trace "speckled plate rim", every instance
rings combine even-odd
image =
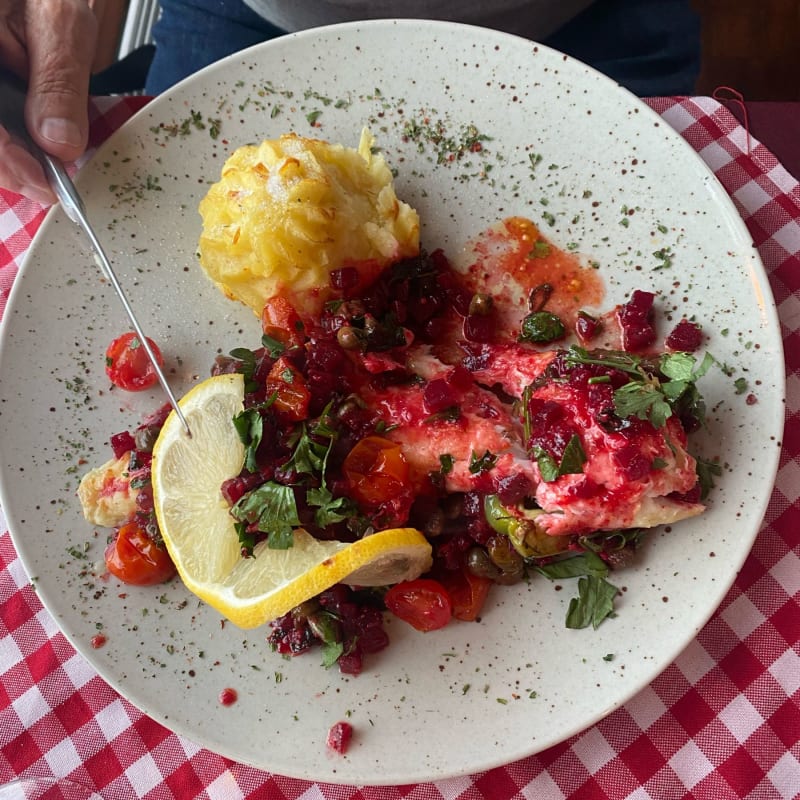
[[[42,306],[59,298],[58,320],[69,336],[81,331],[80,363],[110,337],[116,306],[107,291],[72,287],[90,282],[93,265],[67,263],[68,283],[56,284],[42,272],[54,268],[54,255],[81,253],[83,245],[59,210],[52,211],[38,233],[9,300],[0,343],[0,441],[4,454],[0,495],[16,548],[46,607],[79,652],[127,699],[172,730],[227,757],[285,775],[335,783],[388,785],[440,779],[485,770],[539,751],[581,731],[627,701],[673,661],[719,606],[749,551],[766,508],[777,468],[783,415],[783,356],[776,312],[763,267],[731,200],[688,144],[638,99],[587,67],[546,48],[495,32],[447,23],[389,20],[333,26],[284,37],[217,63],[150,103],[110,138],[78,176],[92,212],[106,225],[115,261],[128,265],[129,293],[139,309],[151,298],[144,326],[184,357],[169,364],[179,386],[189,385],[210,345],[202,341],[199,322],[186,320],[171,302],[190,288],[209,317],[233,323],[235,344],[248,325],[185,266],[170,287],[159,287],[125,239],[142,235],[142,216],[159,236],[174,226],[177,243],[154,237],[159,262],[192,245],[194,219],[185,210],[163,223],[164,208],[144,198],[129,219],[115,219],[120,193],[107,185],[109,175],[138,176],[119,162],[120,152],[175,181],[176,200],[197,198],[198,184],[214,179],[223,159],[198,178],[196,153],[215,158],[229,145],[204,141],[183,157],[174,142],[147,140],[164,134],[178,113],[202,111],[209,120],[226,88],[229,102],[255,70],[282,62],[299,74],[317,70],[297,65],[299,51],[323,69],[337,46],[376,60],[406,63],[396,43],[398,31],[441,50],[442,73],[453,59],[482,78],[446,88],[440,75],[422,70],[419,83],[430,81],[445,115],[473,89],[467,122],[499,100],[487,94],[483,64],[470,62],[464,52],[479,52],[503,104],[524,103],[527,93],[545,92],[573,123],[586,111],[621,127],[602,136],[588,128],[585,158],[598,172],[606,169],[595,150],[607,144],[610,160],[628,149],[627,126],[647,140],[631,163],[618,156],[627,176],[652,149],[675,159],[669,170],[683,186],[651,186],[659,196],[686,189],[699,210],[715,217],[701,238],[684,211],[673,209],[648,216],[648,246],[666,242],[652,231],[662,216],[677,235],[676,255],[692,249],[719,257],[708,282],[733,293],[712,306],[712,318],[723,317],[740,303],[744,319],[734,338],[718,342],[722,355],[738,353],[750,379],[759,380],[759,417],[730,394],[730,384],[718,376],[711,386],[724,441],[751,444],[760,462],[746,484],[733,468],[721,479],[717,503],[706,516],[682,529],[690,548],[715,559],[684,565],[685,554],[674,538],[659,532],[627,579],[633,601],[624,604],[617,621],[578,637],[563,632],[564,595],[538,583],[500,596],[479,626],[457,625],[422,639],[395,623],[388,624],[394,644],[353,681],[322,670],[311,656],[283,665],[257,638],[224,628],[209,610],[192,603],[180,586],[169,586],[157,600],[145,590],[104,589],[89,567],[102,551],[98,541],[87,542],[85,555],[73,551],[86,531],[62,489],[49,509],[30,494],[30,475],[58,482],[65,469],[37,451],[58,428],[52,425],[33,443],[17,432],[32,419],[25,405],[32,383],[24,368]],[[508,183],[491,192],[474,177],[482,166],[446,173],[430,151],[415,153],[389,123],[380,132],[390,163],[397,158],[399,194],[428,213],[427,235],[454,248],[476,224],[460,195],[487,203],[485,224],[508,212],[504,198],[515,195]],[[90,393],[73,402],[62,349],[44,360],[64,412],[91,415],[96,431],[64,419],[68,433],[84,432],[98,453],[114,422],[130,419],[161,400],[156,394],[133,399],[110,395],[119,408],[108,412],[109,394],[96,365],[85,368]],[[563,221],[579,202],[579,186],[573,180],[551,234],[563,247],[579,226],[609,234],[612,244],[582,238],[580,251],[595,256],[625,245],[632,232],[619,226],[621,193],[613,178],[607,187],[617,206],[584,210],[588,220],[570,225]],[[326,727],[340,718],[350,719],[357,730],[353,748],[344,758],[333,758],[323,750]],[[40,513],[47,535],[66,545],[76,560],[52,566],[31,529],[31,515]],[[353,104],[371,108],[373,124],[393,114],[376,93]],[[217,703],[216,692],[231,683],[241,690],[235,714]],[[531,90],[506,85],[498,71],[507,69],[536,78]],[[650,611],[667,600],[675,610],[659,617],[659,640],[652,644]],[[361,126],[339,121],[320,132],[341,141]],[[611,298],[630,288],[630,277],[607,270]],[[447,219],[434,219],[443,199],[456,194],[461,193]],[[98,628],[109,632],[109,645],[96,651],[89,641]],[[569,143],[551,138],[543,141],[546,161]],[[152,153],[158,146],[182,162],[175,171]],[[289,116],[298,125],[312,113],[299,101]],[[252,671],[274,672],[268,685],[253,686]],[[298,761],[295,740],[309,742],[307,759]],[[742,531],[734,540],[718,531],[739,523]],[[335,83],[347,86],[348,70],[339,63]],[[540,191],[551,200],[563,196],[552,183]],[[265,132],[278,135],[282,121],[265,122]],[[444,177],[418,192],[421,177]],[[518,618],[535,610],[534,628]],[[536,137],[517,153],[520,166]],[[541,212],[532,196],[522,210]],[[152,302],[154,288],[165,291],[164,301]],[[521,136],[511,121],[502,135]],[[320,83],[330,88],[332,79],[317,72]],[[362,90],[368,79],[348,75]],[[702,285],[705,273],[692,272],[691,279]],[[716,253],[721,237],[727,242],[726,253]],[[738,451],[733,466],[749,463]],[[684,278],[679,256],[673,269]],[[704,442],[721,440],[717,429]]]

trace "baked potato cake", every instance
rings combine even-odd
[[[392,174],[384,158],[374,151],[374,137],[365,128],[357,149],[288,133],[276,139],[238,148],[226,161],[219,181],[213,185],[198,206],[203,225],[198,254],[203,269],[223,292],[260,314],[266,300],[277,295],[286,296],[300,313],[315,313],[328,296],[331,271],[354,266],[360,285],[367,286],[388,264],[419,253],[419,218],[416,211],[396,197]]]

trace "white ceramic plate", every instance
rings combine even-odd
[[[21,557],[44,603],[76,647],[121,694],[168,727],[221,754],[278,773],[323,781],[375,784],[414,782],[476,772],[531,754],[584,729],[633,696],[673,660],[717,608],[752,545],[773,484],[782,422],[783,362],[778,326],[766,276],[738,215],[722,188],[682,139],[637,99],[578,62],[524,40],[452,24],[384,21],[309,31],[260,46],[209,68],[150,104],[107,142],[80,174],[78,184],[142,324],[163,348],[177,392],[208,373],[214,354],[259,341],[257,318],[219,295],[195,264],[199,201],[234,147],[291,130],[356,146],[363,125],[370,126],[397,174],[398,194],[420,210],[424,245],[456,253],[476,233],[509,214],[529,215],[557,243],[598,262],[607,290],[605,309],[625,299],[632,288],[657,289],[661,308],[702,320],[713,355],[736,370],[730,377],[715,369],[701,384],[711,410],[708,432],[695,440],[700,455],[720,458],[726,467],[706,515],[652,535],[637,565],[614,579],[625,588],[616,617],[595,630],[565,630],[564,615],[574,584],[559,591],[545,579],[495,592],[481,624],[456,624],[425,636],[396,621],[388,623],[392,644],[356,680],[322,668],[316,654],[285,662],[265,645],[266,630],[242,633],[191,597],[178,582],[156,589],[125,588],[91,574],[106,540],[83,521],[74,493],[80,472],[108,458],[108,435],[134,426],[163,396],[112,392],[103,371],[106,343],[128,327],[116,299],[103,283],[77,229],[57,209],[47,217],[15,286],[3,329],[0,415],[3,505]],[[482,152],[437,164],[438,145],[424,138],[420,147],[403,134],[409,122],[441,126],[457,139],[470,124],[489,138]],[[328,726],[346,718],[355,728],[354,744],[345,758],[325,752]],[[733,390],[736,377],[744,377],[759,402],[751,406]],[[240,701],[228,708],[217,702],[223,688],[236,688]],[[664,247],[674,255],[670,269],[654,270]],[[91,639],[102,629],[106,646],[92,650]]]

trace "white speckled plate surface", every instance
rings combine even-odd
[[[147,331],[159,342],[179,393],[206,374],[216,352],[258,343],[257,318],[219,295],[195,264],[199,201],[234,147],[291,130],[356,146],[362,126],[369,124],[397,175],[398,194],[417,207],[424,223],[423,245],[456,254],[469,238],[506,215],[530,216],[557,243],[597,262],[607,289],[604,309],[625,299],[632,288],[657,289],[661,312],[697,317],[709,335],[709,350],[735,374],[713,370],[701,385],[711,411],[708,433],[696,438],[695,450],[726,465],[706,515],[650,537],[637,565],[614,578],[624,589],[616,616],[595,630],[565,630],[564,615],[574,584],[559,591],[546,579],[495,591],[481,623],[456,623],[437,633],[421,635],[395,620],[387,625],[393,643],[356,680],[322,668],[316,653],[287,662],[268,650],[264,630],[240,632],[190,596],[178,582],[156,589],[125,588],[92,574],[106,540],[83,521],[74,493],[80,472],[107,459],[109,435],[131,427],[163,397],[112,392],[103,371],[105,345],[127,327],[116,299],[102,283],[77,231],[58,209],[48,215],[15,286],[3,328],[0,418],[3,504],[17,548],[44,602],[79,651],[126,697],[166,726],[219,753],[279,773],[323,781],[376,784],[413,782],[478,771],[534,753],[585,728],[624,702],[667,666],[714,612],[751,547],[773,485],[783,414],[783,360],[778,326],[765,273],[744,227],[721,187],[683,140],[638,100],[583,65],[529,42],[478,29],[435,23],[385,21],[332,27],[283,38],[216,64],[150,104],[107,142],[78,177],[87,206]],[[438,144],[404,138],[406,124],[439,124],[457,139],[470,124],[489,139],[481,152],[437,164]],[[343,718],[355,726],[354,745],[344,758],[325,753],[328,726]],[[238,703],[223,708],[217,697],[225,686],[237,689]],[[751,406],[733,384],[743,376],[759,402]],[[661,271],[655,252],[667,250],[673,263]],[[95,651],[89,641],[101,629],[108,643]]]

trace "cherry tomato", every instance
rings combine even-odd
[[[302,345],[305,341],[304,325],[298,313],[289,301],[280,296],[275,296],[266,301],[261,316],[262,330],[265,335],[280,342],[287,347]]]
[[[281,356],[275,362],[266,379],[266,390],[268,396],[275,395],[272,408],[282,413],[288,420],[299,421],[307,418],[311,394],[307,387],[305,379],[301,372],[285,357]]]
[[[402,582],[390,588],[384,598],[387,609],[392,613],[419,631],[430,631],[442,628],[447,625],[452,616],[452,602],[448,592],[439,581],[427,578],[419,578],[414,580]]]
[[[385,438],[378,436],[367,436],[359,441],[348,454],[343,464],[343,472],[348,481],[351,495],[356,501],[368,507],[375,507],[410,493],[409,468],[406,460],[399,445]]]
[[[105,359],[105,369],[110,380],[118,387],[128,391],[139,391],[149,388],[157,382],[158,378],[156,372],[138,335],[133,332],[128,332],[113,340],[106,350]],[[148,342],[160,366],[164,364],[161,352],[152,340],[148,338]]]
[[[452,613],[455,618],[464,621],[474,621],[479,615],[484,605],[493,582],[490,578],[475,575],[468,570],[464,569],[442,571],[439,579],[445,587],[451,599],[452,605]]]
[[[107,569],[115,576],[125,583],[142,586],[162,583],[172,578],[176,570],[165,548],[156,544],[138,522],[133,521],[120,528],[114,541],[105,550],[105,560]]]

